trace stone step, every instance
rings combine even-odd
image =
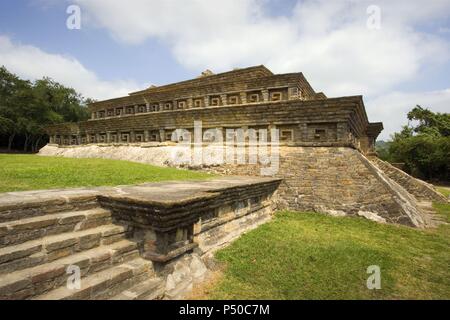
[[[151,300],[160,299],[164,296],[165,287],[164,289],[165,281],[162,279],[157,277],[145,281],[134,286],[110,298],[110,300]]]
[[[141,258],[135,259],[93,274],[88,276],[81,280],[81,289],[70,289],[66,286],[62,286],[44,294],[38,296],[33,299],[38,300],[84,300],[107,299],[125,290],[154,276],[152,267],[152,263]]]
[[[88,250],[101,245],[106,245],[124,239],[127,228],[119,225],[106,225],[95,228],[56,235],[29,241],[21,244],[0,248],[0,274],[20,270],[56,260],[78,252]]]
[[[65,189],[61,190],[41,190],[22,192],[14,192],[2,193],[0,196],[0,223],[51,214],[73,211],[84,211],[98,207],[97,195],[88,190],[78,189]]]
[[[44,264],[3,275],[0,278],[0,300],[13,300],[28,299],[45,293],[66,284],[67,279],[71,274],[66,273],[69,266],[76,266],[80,268],[80,272],[82,277],[88,276],[94,273],[139,257],[139,253],[136,243],[129,240],[122,240],[111,244],[105,245],[78,253]]]
[[[111,213],[107,210],[101,208],[89,209],[91,210],[69,212],[46,215],[2,223],[0,223],[0,248],[29,241],[47,236],[92,228],[111,223]]]

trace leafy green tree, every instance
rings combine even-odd
[[[430,180],[438,180],[449,181],[450,149],[450,114],[446,113],[435,113],[421,106],[417,106],[408,113],[407,117],[411,124],[403,127],[401,131],[392,135],[392,139],[386,153],[382,153],[382,157],[391,162],[401,162],[405,164],[405,170],[417,177]]]
[[[385,141],[381,140],[382,141],[377,141],[375,146],[378,157],[382,159],[383,160],[391,162],[390,155],[389,151],[390,143],[389,141]]]
[[[407,116],[408,120],[418,122],[418,124],[413,127],[413,132],[420,134],[426,134],[436,136],[441,136],[448,137],[450,134],[450,114],[446,113],[435,113],[427,109],[422,108],[422,107],[418,105],[410,111]]]
[[[3,134],[8,136],[8,150],[10,150],[15,137],[19,134],[21,130],[18,124],[18,120],[26,109],[26,105],[29,103],[32,96],[32,91],[31,82],[19,79],[16,75],[9,73],[4,67],[0,67],[0,117],[7,120],[2,120],[3,128],[0,130]]]
[[[14,141],[18,141],[22,146],[23,150],[37,151],[39,147],[47,138],[44,130],[46,125],[67,122],[75,122],[88,119],[89,116],[86,104],[94,100],[84,98],[72,88],[65,87],[49,78],[45,78],[38,80],[33,83],[29,81],[23,80],[8,71],[5,67],[0,67],[0,135],[7,138],[8,144],[8,150],[11,150]]]

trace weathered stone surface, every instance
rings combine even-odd
[[[283,178],[278,193],[279,199],[277,208],[304,211],[322,212],[337,216],[348,215],[357,215],[383,222],[404,224],[417,227],[425,227],[423,214],[417,204],[417,200],[401,186],[380,170],[362,154],[356,150],[351,148],[317,147],[280,147],[280,155],[279,170],[274,177]],[[255,165],[229,165],[215,166],[203,169],[219,174],[260,175],[261,164]]]
[[[202,259],[202,255],[224,245],[240,234],[270,219],[272,211],[271,197],[280,183],[279,179],[248,177],[228,177],[210,181],[148,184],[88,190],[77,189],[77,197],[89,197],[94,195],[97,200],[97,206],[103,205],[107,208],[95,208],[85,211],[54,212],[49,214],[47,210],[37,213],[30,219],[21,219],[4,222],[7,236],[16,236],[15,241],[0,249],[0,299],[167,299],[184,297],[192,288],[193,284],[203,280],[209,272]],[[22,198],[26,198],[26,191],[22,197],[20,193],[0,195],[0,211],[5,207],[14,211],[14,198],[18,209],[23,208]],[[69,276],[66,269],[70,266],[78,266],[81,276],[81,289],[71,290],[65,285]],[[72,194],[75,190],[39,192],[39,199],[48,204],[52,197],[66,197],[64,193]],[[151,261],[144,259],[149,251],[164,257],[156,268]],[[38,232],[31,237],[17,231],[28,230],[32,223]],[[87,224],[85,229],[78,227],[86,221],[96,221],[102,225]],[[13,228],[17,226],[28,226],[23,228]]]
[[[367,151],[372,150],[375,139],[382,129],[382,123],[369,123],[361,96],[332,98],[328,98],[322,93],[316,93],[301,73],[275,74],[263,66],[258,66],[185,81],[131,94],[125,97],[89,104],[92,115],[91,120],[78,123],[68,123],[49,126],[47,130],[52,144],[61,145],[83,145],[94,143],[103,145],[137,143],[145,147],[175,139],[172,135],[175,129],[182,128],[192,131],[195,120],[202,120],[204,129],[215,128],[235,128],[240,127],[248,129],[281,128],[281,144],[298,144],[314,146],[352,146]]]
[[[50,191],[46,190],[30,191],[25,193],[21,192],[14,192],[2,193],[0,196],[0,224],[10,221],[12,221],[55,213],[77,211],[90,209],[97,207],[96,202],[96,192],[86,189],[73,189],[60,191],[56,190]],[[6,230],[0,226],[0,235]]]
[[[280,168],[275,177],[283,179],[279,192],[280,198],[279,207],[297,210],[323,212],[335,215],[359,215],[359,211],[373,213],[370,215],[364,214],[365,218],[379,216],[375,220],[391,223],[400,223],[412,226],[424,226],[421,210],[416,206],[417,198],[422,199],[426,197],[442,201],[442,197],[429,186],[413,178],[393,167],[379,171],[374,168],[373,163],[367,163],[367,159],[355,149],[342,147],[292,147],[280,147]],[[268,165],[226,165],[201,166],[199,169],[226,175],[261,175],[261,169]],[[148,162],[157,159],[158,164],[171,164],[172,159],[165,150],[161,153],[161,147],[150,148],[130,147],[120,147],[133,149],[135,153],[142,149],[139,161]],[[113,154],[115,147],[110,147],[111,151],[104,152]],[[79,147],[80,152],[86,147]]]
[[[377,157],[370,157],[370,160],[387,175],[396,182],[400,185],[412,195],[419,200],[427,200],[443,202],[447,202],[448,200],[445,196],[441,194],[435,189],[433,185],[427,183],[419,179],[413,177],[409,175],[403,171],[395,167],[387,162],[382,160]]]
[[[89,225],[92,227],[103,225],[111,220],[104,217],[105,213],[110,218],[110,213],[99,208],[85,211],[79,211],[60,213],[48,214],[7,222],[0,223],[0,226],[6,230],[0,238],[0,247],[8,245],[18,244],[45,236],[56,235],[58,234],[86,228],[80,228],[79,224],[85,221],[95,221],[96,223]],[[0,212],[4,202],[10,198],[8,194],[0,196]],[[19,210],[23,203],[18,204]],[[49,192],[48,197],[51,197],[51,192]],[[101,215],[101,220],[96,218]]]
[[[422,200],[444,200],[431,187],[376,159],[372,163],[364,156],[373,153],[374,141],[382,129],[382,123],[369,123],[361,96],[330,98],[313,90],[301,73],[276,75],[262,65],[219,74],[205,73],[200,78],[132,93],[128,96],[90,104],[93,119],[75,124],[58,124],[47,128],[51,143],[41,150],[40,154],[73,157],[93,157],[128,160],[159,165],[181,166],[230,175],[239,174],[247,177],[231,177],[202,182],[179,182],[105,188],[44,191],[0,194],[0,273],[6,274],[0,281],[0,298],[102,299],[181,298],[208,274],[208,267],[215,268],[210,254],[247,231],[269,220],[275,208],[328,213],[335,216],[354,215],[384,223],[397,223],[417,227],[434,225]],[[207,129],[241,129],[246,145],[245,164],[255,155],[255,144],[246,143],[259,130],[269,129],[268,141],[277,145],[275,128],[279,130],[281,149],[279,167],[272,178],[249,177],[262,174],[268,163],[239,165],[223,163],[217,160],[194,165],[176,162],[186,152],[175,129],[182,128],[194,133],[194,121],[202,121],[203,131],[195,132],[203,135]],[[79,265],[83,279],[83,288],[73,291],[63,286],[68,275],[60,272],[70,264]],[[210,150],[212,155],[221,152],[220,148]],[[183,141],[188,142],[189,137],[183,135]],[[89,214],[82,211],[91,209]]]
[[[134,286],[131,288],[124,291],[117,295],[112,297],[111,300],[151,300],[163,298],[165,289],[164,286],[165,281],[160,278],[152,278],[154,279],[147,280]]]

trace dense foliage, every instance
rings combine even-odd
[[[0,148],[3,146],[10,150],[13,148],[19,148],[25,151],[36,151],[40,146],[46,142],[47,137],[44,130],[46,125],[67,122],[74,122],[88,119],[88,114],[86,105],[90,100],[84,98],[72,88],[65,87],[49,78],[45,78],[32,82],[21,79],[17,76],[9,72],[5,67],[0,67]]]
[[[420,106],[415,106],[407,115],[410,124],[403,127],[402,131],[392,135],[390,142],[377,142],[377,152],[381,158],[390,162],[404,163],[404,169],[413,175],[417,177],[429,180],[433,180],[450,181],[449,171],[450,159],[450,114],[446,113],[435,113],[427,109]]]

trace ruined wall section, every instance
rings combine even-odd
[[[55,145],[47,145],[39,151],[38,155],[43,156],[51,156],[73,158],[95,158],[115,160],[123,160],[159,166],[165,166],[170,165],[170,159],[173,159],[176,149],[172,146],[162,144],[158,146],[152,147],[133,146],[125,145],[119,146],[89,144],[91,145],[66,147],[59,147]]]

